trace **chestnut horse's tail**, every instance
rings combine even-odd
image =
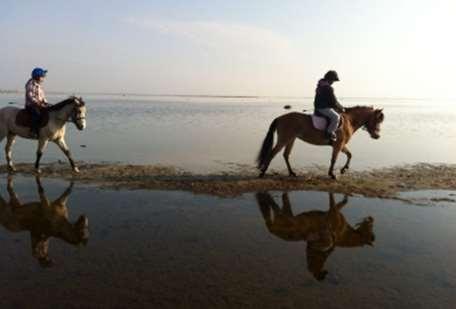
[[[271,154],[273,145],[274,137],[274,133],[276,129],[277,123],[277,119],[274,119],[270,126],[267,134],[264,140],[260,151],[256,160],[258,169],[261,169],[268,159],[269,155]]]

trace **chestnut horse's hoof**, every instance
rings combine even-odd
[[[261,178],[259,179],[264,178],[265,174],[264,172],[263,172],[259,174],[258,178]]]
[[[337,179],[336,175],[332,174],[329,174],[330,178],[333,180],[337,180]]]
[[[11,165],[6,169],[8,169],[8,173],[11,174],[13,174],[17,171],[15,167]]]
[[[341,169],[340,172],[341,174],[345,174],[348,170],[350,168],[347,167],[345,167]]]
[[[35,171],[36,174],[38,175],[42,174],[42,170],[40,168],[36,168]]]
[[[74,167],[73,169],[73,173],[75,174],[79,174],[80,172],[79,168],[78,167]]]
[[[290,172],[289,175],[291,177],[297,177],[296,173],[292,172]]]

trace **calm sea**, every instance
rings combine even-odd
[[[85,96],[88,109],[88,128],[80,133],[73,124],[68,125],[67,141],[76,159],[91,162],[119,162],[137,164],[160,164],[174,166],[201,173],[226,170],[231,163],[253,166],[255,157],[272,119],[286,112],[284,105],[291,105],[293,111],[312,110],[312,98],[202,98],[111,96]],[[340,100],[345,106],[368,105],[384,108],[385,119],[380,140],[372,140],[365,131],[358,131],[348,146],[353,154],[352,169],[363,169],[421,162],[438,163],[456,163],[456,110],[450,101],[437,100],[348,98]],[[296,141],[291,157],[292,166],[299,167],[329,164],[330,148],[313,146]],[[14,148],[13,157],[16,162],[33,162],[36,143],[18,138]],[[55,145],[50,145],[43,158],[44,163],[65,159]],[[13,102],[19,107],[24,103],[21,95],[0,95],[0,107],[6,106]],[[272,167],[283,169],[286,165],[279,155],[273,162]],[[66,96],[52,96],[50,102],[62,101]],[[341,157],[339,162],[340,166],[346,158]],[[5,159],[2,151],[1,160]]]

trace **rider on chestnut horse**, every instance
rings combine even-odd
[[[332,85],[335,82],[340,80],[336,71],[330,70],[324,76],[324,78],[319,80],[316,90],[315,98],[314,103],[315,114],[328,118],[329,124],[326,130],[327,137],[333,142],[335,142],[337,138],[335,132],[338,127],[340,120],[340,116],[338,112],[344,112],[344,108],[338,101],[334,93]]]

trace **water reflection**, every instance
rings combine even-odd
[[[73,245],[86,245],[89,236],[88,229],[88,219],[85,215],[81,215],[75,223],[68,222],[68,215],[67,200],[72,191],[73,183],[54,201],[49,201],[44,190],[39,177],[35,177],[39,196],[39,201],[25,203],[21,203],[18,196],[13,189],[13,178],[8,176],[7,185],[7,190],[10,199],[8,203],[0,194],[0,224],[5,227],[8,231],[14,232],[29,231],[31,238],[32,254],[38,261],[42,267],[49,267],[54,264],[53,260],[49,257],[49,247],[50,237],[55,237]]]
[[[343,200],[336,203],[333,193],[329,193],[329,211],[311,210],[294,216],[287,192],[282,194],[282,208],[276,203],[270,194],[266,192],[256,193],[256,198],[267,227],[271,233],[286,241],[307,241],[307,266],[310,273],[318,280],[323,280],[329,272],[323,267],[326,261],[336,247],[344,247],[348,248],[359,247],[366,245],[372,246],[375,239],[373,231],[373,225],[374,219],[370,216],[366,217],[354,227],[349,224],[340,210],[348,203],[348,197],[344,196]]]

